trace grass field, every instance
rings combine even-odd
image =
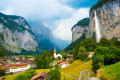
[[[84,63],[81,62],[83,61],[77,60],[75,61],[69,66],[60,70],[61,72],[61,73],[69,75],[75,77],[79,77],[79,71],[82,71],[89,70],[90,77],[92,77],[96,76],[92,70],[92,66],[91,63],[92,65],[92,60]],[[66,77],[66,79],[65,80],[76,80],[74,79],[68,79],[68,77],[63,75],[62,74],[61,79],[64,80],[64,77]],[[83,76],[84,76],[84,75],[83,74]]]
[[[102,80],[120,80],[120,62],[115,64],[104,66],[106,67],[102,70],[100,78]]]
[[[6,79],[4,80],[13,80],[14,77],[18,75],[22,74],[26,71],[18,73],[12,75],[4,76],[2,76]],[[49,69],[35,69],[36,73],[41,73],[42,71],[46,72],[46,73],[50,71]]]

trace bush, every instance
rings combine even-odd
[[[109,40],[105,38],[101,38],[100,42],[100,46],[107,47],[111,46],[110,45],[110,44]]]
[[[36,74],[35,70],[31,69],[30,69],[23,74],[19,75],[13,78],[15,79],[12,80],[30,80],[31,77],[35,75],[36,75]]]
[[[112,46],[113,47],[102,47],[98,46],[100,47],[96,48],[94,56],[98,54],[103,56],[104,58],[104,64],[107,65],[115,63],[119,61],[120,53],[120,49],[116,47]]]
[[[0,69],[0,76],[5,76],[5,70],[4,69]]]
[[[56,68],[52,70],[47,74],[50,74],[51,75],[50,80],[61,80],[61,74],[58,67],[54,67]]]
[[[93,56],[93,58],[92,69],[96,74],[96,70],[100,69],[101,66],[104,65],[104,57],[101,55],[95,55],[97,56]]]
[[[73,59],[72,59],[68,61],[70,62],[71,65],[74,61]]]

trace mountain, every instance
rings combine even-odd
[[[42,50],[54,50],[55,46],[57,50],[60,50],[59,46],[57,46],[57,43],[56,45],[54,37],[50,29],[45,26],[41,21],[30,21],[29,24],[31,25],[32,29],[32,30],[34,34],[37,39],[38,43]]]
[[[86,39],[87,38],[92,36],[91,32],[92,34],[91,29],[89,26],[89,18],[85,18],[83,19],[78,22],[78,23],[73,26],[71,30],[72,30],[72,42],[75,41],[84,35]]]
[[[96,33],[95,28],[95,12],[96,10],[96,14],[100,28],[101,36],[106,38],[108,39],[112,39],[114,37],[118,37],[116,38],[120,37],[120,1],[112,0],[106,0],[103,2],[102,2],[103,0],[99,0],[98,3],[93,6],[90,12],[90,26],[92,29],[93,33]]]
[[[92,37],[92,32],[90,27],[89,26],[89,18],[85,18],[79,21],[78,22],[78,23],[73,26],[71,30],[72,32],[72,43],[63,50],[66,52],[70,50],[74,50],[72,49],[81,41],[87,38]]]
[[[31,51],[36,52],[34,51],[39,50],[39,47],[35,37],[32,31],[30,26],[24,18],[19,16],[11,15],[7,15],[0,13],[0,42],[5,49],[14,53],[20,53],[24,51]]]

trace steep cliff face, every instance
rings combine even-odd
[[[112,1],[114,2],[107,3],[106,2],[103,6],[91,11],[90,12],[90,26],[92,29],[93,33],[95,33],[95,15],[94,11],[96,11],[96,13],[98,20],[99,24],[102,37],[104,37],[108,39],[110,39],[114,37],[120,37],[120,1]]]
[[[82,37],[86,37],[87,38],[92,36],[92,34],[90,33],[92,33],[90,28],[89,25],[89,18],[86,18],[80,21],[75,25],[74,26],[72,29],[72,42],[77,40],[78,39]]]
[[[27,51],[36,51],[36,50],[38,46],[38,44],[34,35],[31,30],[31,28],[28,24],[25,19],[19,16],[13,16],[7,15],[0,13],[0,42],[6,50],[12,51],[14,53],[21,53],[22,49],[23,49]]]

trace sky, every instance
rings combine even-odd
[[[91,7],[98,1],[96,0],[0,0],[0,12],[1,12],[8,15],[16,15],[24,17],[27,21],[42,21],[45,25],[47,27],[51,30],[55,38],[64,40],[68,40],[71,41],[72,37],[72,35],[71,28],[80,20],[84,18],[89,17],[89,11],[90,7]]]

